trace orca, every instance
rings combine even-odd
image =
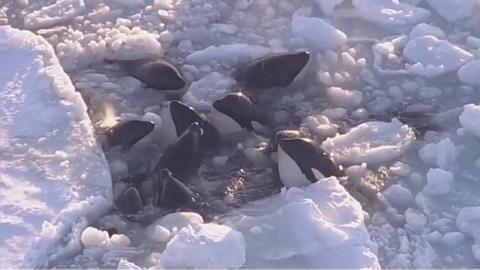
[[[135,144],[151,132],[155,128],[155,124],[151,122],[145,121],[136,120],[133,120],[120,123],[105,132],[107,140],[107,144],[111,147],[117,146],[121,146],[123,150],[127,150],[131,148]]]
[[[283,138],[278,141],[278,165],[280,178],[284,185],[288,187],[297,186],[304,186],[317,181],[323,178],[333,176],[341,177],[341,172],[325,151],[313,140],[306,138]]]
[[[201,164],[202,156],[203,156],[201,144],[201,136],[204,132],[197,121],[190,125],[174,143],[168,146],[154,166],[152,171],[152,175],[159,177],[161,173],[162,169],[169,169],[175,176],[179,180],[183,183],[186,184],[190,183],[191,179],[197,174],[198,169]]]
[[[171,63],[164,59],[149,60],[141,59],[143,60],[127,61],[122,61],[122,67],[132,76],[144,83],[147,87],[162,91],[167,90],[178,90],[183,88],[186,86],[186,82],[179,70]]]
[[[160,207],[171,209],[176,209],[180,207],[186,207],[191,206],[194,202],[194,194],[185,184],[178,180],[170,170],[166,169],[162,169],[159,180],[158,189],[159,192],[155,200],[155,204]]]
[[[310,59],[310,53],[306,51],[301,51],[299,52],[287,52],[270,54],[257,59],[238,69],[234,72],[233,77],[245,87],[249,89],[267,89],[275,87],[286,87],[291,84],[305,67]]]
[[[191,124],[195,122],[199,123],[201,129],[204,131],[201,137],[202,146],[203,150],[211,150],[213,151],[219,148],[221,144],[221,137],[219,131],[210,123],[201,117],[197,111],[193,108],[179,101],[171,101],[169,106],[171,115],[176,129],[177,136],[180,136]]]
[[[122,213],[132,215],[137,213],[144,208],[144,204],[140,195],[139,191],[134,187],[128,187],[123,193],[117,200],[116,205],[117,207]]]

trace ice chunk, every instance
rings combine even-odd
[[[462,126],[466,130],[479,137],[480,137],[480,125],[478,124],[478,120],[480,117],[480,106],[472,104],[468,104],[463,106],[463,111],[459,117],[459,121]]]
[[[480,206],[473,207],[466,207],[461,209],[456,219],[456,227],[463,233],[474,238],[476,242],[480,242]]]
[[[406,45],[403,51],[404,56],[413,64],[406,67],[416,73],[430,78],[457,70],[459,68],[466,63],[474,59],[473,55],[457,46],[452,44],[445,40],[441,40],[431,35],[427,35],[410,40]]]
[[[192,212],[175,212],[177,213],[172,213],[165,216],[159,219],[152,224],[152,226],[160,225],[169,230],[172,230],[172,228],[177,227],[175,228],[180,229],[188,225],[199,224],[203,223],[203,219],[199,214]]]
[[[128,261],[128,260],[122,258],[119,262],[117,268],[117,270],[141,270],[142,268],[137,265],[133,263]]]
[[[332,137],[336,135],[338,126],[335,124],[331,123],[329,119],[325,116],[321,115],[315,116],[311,115],[313,116],[309,116],[304,119],[304,123],[309,130],[310,130],[317,135],[324,137]]]
[[[3,268],[33,268],[45,266],[48,261],[60,254],[68,255],[81,249],[80,234],[87,225],[100,217],[112,206],[112,191],[110,171],[102,150],[96,141],[94,131],[87,112],[87,108],[80,94],[75,89],[69,77],[63,70],[50,44],[42,38],[29,31],[21,31],[8,26],[0,26],[0,61],[9,65],[0,74],[0,99],[3,103],[0,107],[0,152],[3,156],[0,160],[0,214],[2,222],[0,224],[0,243],[1,263]]]
[[[397,208],[404,209],[408,207],[409,205],[413,203],[413,196],[411,192],[406,188],[398,184],[394,184],[387,188],[382,194],[386,197],[390,204]]]
[[[443,17],[449,22],[453,22],[464,19],[470,17],[475,9],[475,5],[476,1],[474,0],[426,0],[429,4],[437,13]]]
[[[465,237],[462,233],[458,232],[448,232],[443,235],[442,240],[444,244],[452,248],[455,248],[464,243],[465,239]]]
[[[153,240],[161,243],[165,243],[169,241],[170,240],[171,232],[167,229],[164,227],[160,225],[155,225],[152,227],[151,225],[152,230],[146,230],[147,234],[147,236]]]
[[[397,0],[353,0],[352,2],[356,9],[364,20],[370,21],[384,27],[401,30],[402,27],[412,26],[421,22],[426,21],[430,14],[428,10],[403,3]]]
[[[221,74],[217,72],[212,72],[207,75],[199,80],[192,83],[189,87],[188,91],[184,97],[184,100],[192,106],[198,109],[206,109],[210,108],[212,103],[216,100],[221,98],[227,94],[227,93],[232,91],[232,88],[235,84],[235,80],[228,76]]]
[[[405,212],[405,219],[408,225],[413,228],[417,230],[419,230],[424,229],[426,224],[427,224],[427,217],[420,211],[416,209],[408,208]]]
[[[27,29],[34,30],[42,28],[47,28],[64,23],[85,11],[85,4],[83,0],[58,0],[54,5],[45,6],[38,10],[28,13],[24,18],[24,24]]]
[[[122,32],[113,30],[107,33],[108,37],[106,47],[107,48],[105,58],[113,60],[135,60],[160,56],[163,54],[162,47],[158,40],[158,35],[149,32],[135,27],[133,29],[125,28],[125,32]]]
[[[144,0],[115,0],[115,2],[128,8],[136,8],[140,7],[145,6],[145,4]]]
[[[450,192],[453,184],[453,175],[451,172],[438,168],[430,169],[427,174],[427,184],[424,188],[424,191],[433,195],[444,195]]]
[[[121,247],[130,246],[131,242],[127,235],[121,234],[113,234],[109,240],[109,245],[114,246]]]
[[[361,92],[357,90],[345,90],[341,88],[337,87],[329,87],[331,88],[327,88],[326,93],[327,91],[327,97],[332,104],[338,106],[351,107],[355,107],[362,103],[363,97],[362,92]]]
[[[452,168],[455,163],[457,154],[457,151],[455,146],[451,140],[448,137],[441,141],[437,144],[436,155],[436,163],[438,167],[444,169],[448,169]]]
[[[109,237],[108,232],[100,230],[96,228],[92,227],[88,227],[82,232],[81,237],[81,239],[82,245],[86,248],[101,246],[105,245],[109,242]]]
[[[303,189],[297,188],[290,188],[275,198],[270,198],[261,203],[254,203],[243,210],[246,214],[237,218],[227,219],[239,230],[244,234],[249,261],[245,267],[256,268],[260,265],[281,266],[292,268],[373,268],[379,267],[375,252],[363,222],[364,215],[359,203],[353,199],[339,183],[335,177],[330,177],[314,183]],[[349,260],[341,260],[338,256],[341,252],[342,256],[348,255]],[[259,226],[262,230],[251,230]]]
[[[412,39],[423,36],[428,35],[430,35],[438,38],[439,39],[445,39],[446,35],[442,29],[425,23],[420,23],[413,28],[409,35],[409,38]]]
[[[336,6],[342,3],[344,1],[342,0],[315,0],[315,2],[320,8],[324,14],[328,15],[332,14]]]
[[[414,132],[406,125],[395,119],[390,122],[383,122],[375,121],[363,123],[353,128],[347,133],[326,139],[322,145],[323,149],[328,152],[335,161],[341,164],[361,164],[362,162],[380,164],[396,159],[403,155],[415,138]]]
[[[228,65],[232,66],[234,65],[243,64],[254,59],[265,55],[269,53],[271,50],[265,47],[252,45],[242,44],[228,44],[230,45],[211,46],[199,51],[195,51],[187,56],[186,61],[188,63],[199,65],[208,63],[212,61],[216,61],[224,65]]]
[[[243,235],[228,226],[209,223],[207,224],[200,224],[188,225],[179,231],[167,245],[166,249],[162,254],[163,264],[169,268],[209,268],[239,268],[244,264],[246,259],[245,252],[245,241]]]
[[[341,46],[345,44],[347,37],[343,32],[337,29],[333,26],[329,24],[322,19],[314,17],[305,17],[297,15],[294,15],[291,24],[291,30],[294,35],[303,38],[309,46],[313,49],[317,51],[321,51],[329,49],[333,49]]]
[[[480,60],[475,60],[466,64],[460,68],[457,74],[461,82],[474,86],[480,86],[480,76],[477,75],[480,74]]]

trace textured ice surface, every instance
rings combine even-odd
[[[63,70],[50,45],[44,39],[26,31],[20,31],[3,25],[0,29],[0,59],[2,63],[8,63],[8,69],[3,69],[0,75],[0,158],[0,213],[2,221],[0,225],[0,262],[3,267],[11,268],[47,266],[49,261],[59,256],[78,251],[81,247],[79,239],[81,231],[91,222],[102,215],[111,206],[111,180],[108,166],[103,153],[97,144],[84,102]]]
[[[433,77],[457,70],[459,68],[466,63],[474,59],[473,55],[459,47],[445,40],[441,40],[433,36],[427,35],[410,40],[406,45],[403,52],[404,56],[408,59],[411,65],[407,65],[407,69],[411,69],[414,73],[428,77]]]
[[[353,0],[352,2],[362,18],[365,20],[373,22],[385,27],[394,28],[398,31],[403,27],[411,27],[416,24],[427,20],[431,13],[428,10],[403,3],[397,0]]]
[[[347,268],[374,268],[379,267],[376,255],[376,247],[371,241],[363,223],[364,217],[360,204],[352,198],[338,182],[334,176],[314,183],[303,189],[293,187],[279,195],[259,202],[255,202],[245,206],[240,215],[235,216],[228,220],[232,223],[233,227],[243,233],[246,242],[247,256],[247,263],[245,267],[257,268],[262,266],[298,268],[330,268],[334,267]],[[345,257],[349,260],[340,260]]]
[[[390,122],[380,122],[376,121],[363,123],[353,128],[347,133],[330,138],[324,141],[322,145],[325,151],[329,152],[333,159],[340,164],[360,164],[364,162],[376,164],[381,163],[401,157],[403,155],[415,138],[413,131],[406,125],[404,125],[395,118]]]

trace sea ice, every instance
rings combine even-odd
[[[423,75],[429,78],[444,74],[450,72],[455,71],[466,63],[474,59],[473,55],[459,47],[445,40],[441,40],[434,36],[428,35],[426,36],[422,36],[408,41],[403,51],[404,56],[410,61],[411,65],[406,64],[406,68],[412,70],[415,74]]]
[[[288,266],[292,268],[329,268],[333,267],[348,268],[375,268],[379,267],[375,249],[365,228],[363,212],[359,203],[353,199],[339,183],[335,177],[323,179],[304,188],[293,187],[276,196],[246,206],[239,211],[244,212],[230,215],[227,220],[236,229],[243,233],[246,243],[248,263],[245,267],[258,267],[258,265]],[[348,260],[338,260],[347,256]],[[258,227],[262,229],[252,229]]]
[[[50,261],[61,255],[77,252],[81,249],[80,235],[85,227],[105,213],[112,204],[112,190],[110,172],[102,150],[97,143],[85,104],[61,66],[51,46],[42,38],[28,31],[21,31],[8,26],[0,26],[0,61],[10,65],[0,73],[0,100],[0,152],[2,156],[0,160],[0,215],[2,219],[0,226],[0,250],[2,267],[11,268],[22,268],[47,267]]]
[[[57,0],[56,3],[49,6],[45,6],[38,10],[28,13],[24,18],[24,24],[27,29],[34,30],[42,28],[47,28],[55,26],[60,24],[71,19],[85,11],[85,4],[83,0]]]
[[[457,74],[461,82],[474,86],[480,86],[480,76],[477,75],[480,74],[480,60],[475,60],[466,64],[459,69]]]
[[[330,153],[331,157],[338,163],[347,165],[360,164],[364,162],[376,164],[381,164],[396,159],[403,155],[410,145],[415,139],[415,135],[411,128],[403,124],[395,118],[390,122],[383,122],[375,121],[363,123],[353,128],[348,132],[325,140],[322,144],[323,149]]]
[[[305,17],[298,15],[294,15],[291,22],[291,30],[294,35],[303,38],[312,50],[320,51],[337,48],[345,44],[347,37],[344,33],[328,23],[322,19],[314,17]]]
[[[363,19],[380,25],[381,26],[386,27],[400,31],[405,27],[410,27],[414,25],[427,20],[431,13],[428,10],[410,5],[396,0],[353,0],[352,3]]]
[[[228,76],[221,74],[217,72],[211,72],[199,80],[194,82],[190,85],[187,93],[183,98],[188,104],[198,109],[206,109],[210,108],[212,103],[216,100],[221,98],[229,92],[232,87],[235,83],[235,80]]]
[[[188,225],[180,230],[167,245],[166,249],[162,254],[162,263],[165,267],[172,268],[184,267],[193,268],[240,268],[245,262],[245,241],[243,235],[239,232],[225,225],[221,225],[210,223],[205,224],[201,223]]]
[[[475,9],[475,4],[478,2],[474,0],[427,0],[428,4],[440,15],[445,18],[449,22],[454,22],[460,20],[469,18],[473,13]]]
[[[453,185],[453,174],[450,172],[439,168],[430,169],[427,173],[427,184],[424,188],[424,191],[430,194],[435,195],[444,195],[448,193],[451,189]]]
[[[463,111],[459,117],[459,121],[460,123],[463,127],[465,129],[471,133],[479,137],[480,137],[480,125],[478,124],[478,120],[480,116],[480,106],[479,106],[472,104],[467,104],[463,106]]]
[[[196,51],[188,55],[185,62],[198,65],[205,64],[215,61],[223,64],[221,65],[228,65],[232,66],[240,64],[244,64],[254,59],[259,57],[264,56],[270,52],[270,49],[265,47],[252,45],[242,44],[228,44],[230,45],[210,46],[200,51]]]

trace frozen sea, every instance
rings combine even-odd
[[[480,268],[480,122],[479,79],[480,69],[480,0],[149,0],[0,0],[0,235],[0,268],[107,268],[130,269],[159,268]],[[259,91],[261,100],[266,100],[276,128],[308,128],[336,163],[344,167],[346,177],[329,177],[306,186],[285,188],[272,185],[274,175],[265,172],[265,156],[257,146],[271,139],[244,131],[233,138],[236,151],[246,158],[237,171],[224,167],[228,154],[222,153],[205,162],[200,171],[205,189],[213,189],[236,179],[250,179],[256,194],[231,194],[235,202],[226,199],[214,202],[207,219],[204,213],[155,211],[134,219],[126,218],[112,207],[125,186],[119,181],[156,159],[176,136],[172,120],[168,114],[169,93],[149,88],[123,70],[118,61],[158,58],[166,59],[178,67],[187,82],[180,99],[198,110],[208,120],[214,119],[211,102],[240,89],[232,74],[237,67],[270,53],[309,51],[311,59],[299,77],[287,87]],[[102,133],[116,121],[143,120],[155,122],[155,129],[128,151],[120,153],[104,147]]]

